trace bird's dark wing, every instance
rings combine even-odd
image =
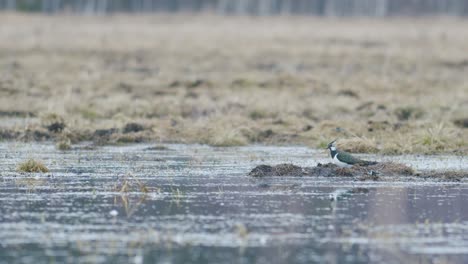
[[[353,156],[349,153],[345,152],[340,152],[337,157],[340,161],[351,165],[355,165],[357,164],[366,166],[369,165],[373,165],[378,163],[374,161],[368,161],[362,160]]]
[[[337,159],[342,162],[352,165],[361,163],[364,161],[353,156],[349,153],[341,151],[338,154]]]

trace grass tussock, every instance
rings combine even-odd
[[[57,149],[63,151],[71,150],[72,148],[71,144],[71,140],[67,139],[62,139],[64,140],[60,140],[56,145]]]
[[[208,136],[201,142],[209,145],[221,147],[242,146],[247,144],[247,141],[245,137],[238,131],[233,131],[225,130],[227,131],[217,132],[211,132],[211,136]]]
[[[19,164],[17,168],[17,170],[21,172],[32,173],[37,173],[41,172],[44,173],[49,172],[49,170],[41,161],[33,160],[35,159],[31,159]]]
[[[367,139],[359,138],[352,138],[348,139],[338,140],[337,147],[345,151],[353,153],[374,153],[378,151],[378,149],[376,145],[373,141]]]

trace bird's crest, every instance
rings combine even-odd
[[[335,143],[337,140],[336,138],[334,141],[333,139],[333,141],[329,143],[327,148],[329,148],[333,147]]]

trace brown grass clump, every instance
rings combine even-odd
[[[42,162],[32,159],[27,160],[27,161],[20,164],[19,165],[17,169],[17,170],[21,172],[34,173],[40,172],[44,173],[49,172],[49,170]]]
[[[240,125],[237,125],[237,120],[233,120],[233,122],[227,122],[221,119],[217,119],[207,124],[200,123],[193,127],[188,128],[182,133],[190,137],[190,135],[195,135],[200,143],[202,143],[214,146],[222,147],[239,146],[245,145],[249,142],[245,134],[244,136],[243,130]]]
[[[201,142],[214,146],[223,147],[238,146],[242,146],[247,144],[247,141],[245,137],[237,131],[232,131],[226,130],[226,131],[210,134],[213,136],[209,136],[204,140]]]
[[[60,141],[56,144],[57,149],[61,150],[62,151],[70,150],[72,148],[71,145],[71,141],[68,139],[64,139]]]
[[[378,149],[376,145],[373,141],[361,138],[353,138],[349,139],[340,139],[337,143],[337,147],[345,151],[355,153],[373,153],[378,151]]]

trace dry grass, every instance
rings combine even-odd
[[[84,140],[93,140],[101,144],[149,141],[190,143],[204,143],[220,146],[242,145],[254,143],[277,144],[306,144],[313,147],[321,147],[334,138],[339,138],[351,145],[350,150],[362,152],[399,153],[468,153],[468,134],[463,122],[468,114],[468,86],[466,40],[468,36],[468,21],[443,19],[393,20],[323,20],[311,18],[225,18],[201,16],[105,17],[50,17],[1,14],[0,51],[0,138],[24,140],[60,140],[67,138],[73,143]]]
[[[65,151],[70,150],[72,149],[71,142],[69,139],[65,139],[60,141],[59,141],[56,146],[58,150]]]
[[[113,189],[121,193],[138,192],[145,193],[145,194],[150,192],[149,188],[146,184],[135,177],[131,175],[127,175],[126,177],[119,182],[115,184]]]
[[[34,173],[42,172],[43,173],[49,172],[49,170],[41,161],[33,160],[35,159],[30,159],[28,160],[18,165],[18,166],[17,170],[21,172]]]
[[[338,140],[337,145],[340,149],[348,152],[359,153],[366,153],[377,152],[378,150],[376,144],[372,141],[367,139],[359,138],[349,138],[351,139]]]

